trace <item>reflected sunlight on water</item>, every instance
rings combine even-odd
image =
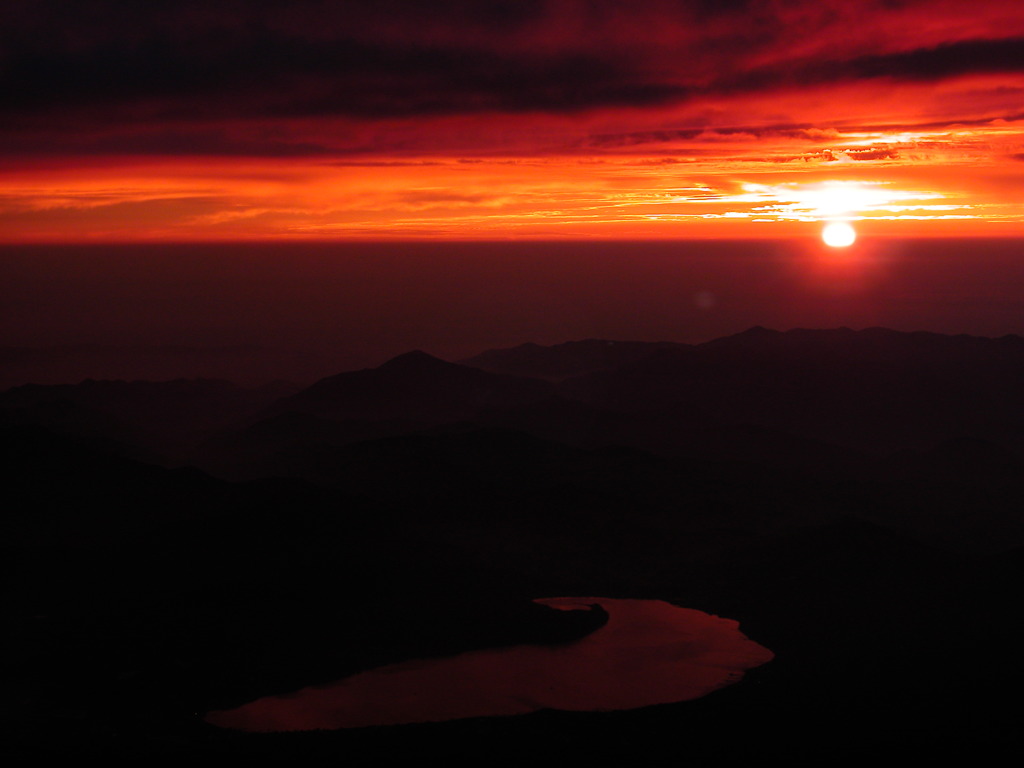
[[[209,712],[206,721],[219,727],[256,732],[331,729],[523,714],[543,709],[582,711],[619,710],[694,699],[742,679],[743,672],[772,660],[773,653],[742,635],[737,622],[656,600],[633,600],[590,597],[542,599],[537,601],[561,610],[584,610],[597,603],[609,613],[608,624],[578,641],[561,645],[527,645],[465,653],[453,657],[409,661],[369,670],[332,684],[306,688],[290,695],[265,697],[232,710]]]

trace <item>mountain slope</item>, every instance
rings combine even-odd
[[[344,373],[324,379],[302,391],[275,403],[268,413],[276,414],[292,411],[336,419],[373,419],[406,418],[439,421],[460,419],[488,409],[514,406],[539,401],[553,394],[553,387],[548,383],[526,378],[494,374],[444,361],[418,350],[396,357],[377,368]]]

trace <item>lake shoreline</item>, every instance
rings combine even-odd
[[[526,714],[543,710],[607,712],[691,700],[740,681],[746,671],[772,660],[775,654],[740,634],[738,622],[659,601],[588,597],[538,599],[540,604],[572,613],[606,611],[607,623],[574,642],[549,645],[535,644],[468,652],[445,658],[412,660],[368,670],[331,684],[308,687],[287,696],[267,696],[231,710],[217,710],[207,713],[205,721],[221,728],[251,732],[281,732],[344,729]]]

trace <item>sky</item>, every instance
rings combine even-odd
[[[647,0],[642,3],[572,0],[319,2],[147,2],[7,0],[0,5],[0,244],[289,240],[628,240],[803,237],[834,218],[851,222],[861,237],[1019,237],[1024,231],[1024,10],[1019,0]]]

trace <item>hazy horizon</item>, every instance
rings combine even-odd
[[[815,240],[628,242],[623,241],[183,244],[2,246],[0,252],[8,287],[0,321],[0,346],[30,348],[85,345],[116,347],[193,347],[206,350],[258,351],[264,368],[292,364],[297,378],[375,365],[415,348],[451,360],[528,342],[547,345],[590,338],[698,343],[760,325],[777,329],[881,326],[898,330],[993,336],[1024,333],[1018,298],[1024,288],[1024,264],[1018,239],[933,240],[866,238],[847,250],[827,249]]]

